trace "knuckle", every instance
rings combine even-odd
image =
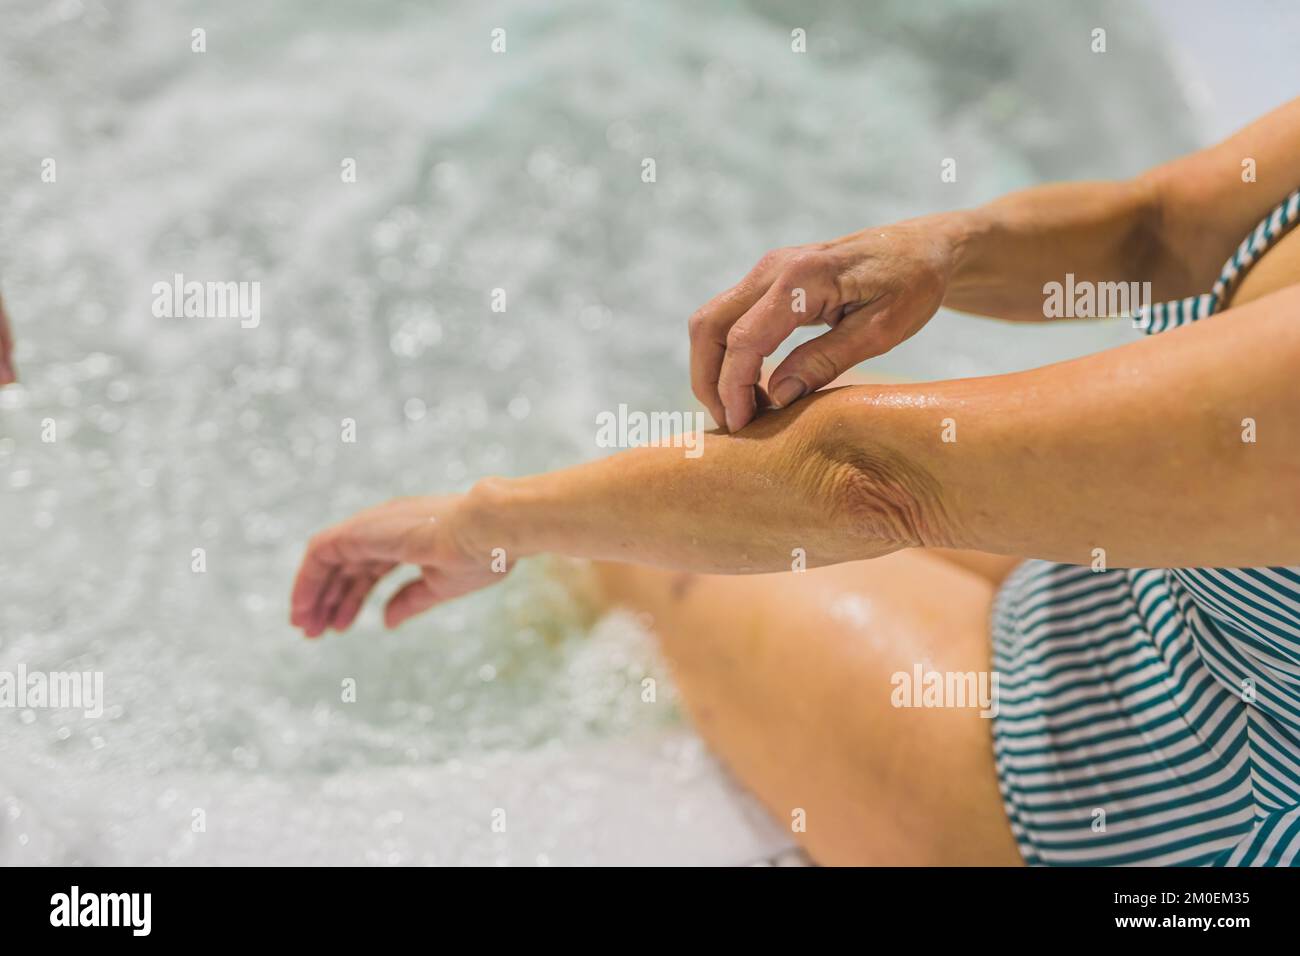
[[[693,313],[688,320],[688,331],[692,339],[698,338],[700,334],[704,329],[706,321],[707,320],[702,309]]]
[[[790,257],[786,265],[785,278],[790,279],[803,280],[819,274],[825,261],[823,254],[814,250],[803,250]]]
[[[717,311],[712,306],[719,300],[715,299],[699,309],[691,315],[688,321],[688,327],[690,338],[694,341],[704,341],[716,336],[718,327]]]
[[[758,350],[758,337],[752,325],[738,323],[727,333],[727,346],[729,350],[739,352],[750,352]]]

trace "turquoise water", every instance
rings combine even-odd
[[[685,319],[700,302],[738,278],[766,248],[830,237],[876,222],[980,201],[1043,178],[1122,176],[1190,146],[1188,109],[1151,26],[1122,2],[1049,5],[1031,2],[651,4],[207,3],[0,0],[0,185],[0,283],[15,321],[23,386],[0,395],[0,667],[103,671],[108,712],[97,720],[58,710],[0,711],[0,862],[427,862],[736,861],[777,844],[679,721],[653,645],[631,620],[609,619],[593,632],[536,569],[388,635],[371,609],[353,634],[306,645],[286,625],[288,583],[308,534],[387,495],[466,487],[478,475],[524,473],[595,456],[594,415],[605,408],[687,408]],[[878,367],[895,375],[954,376],[1023,367],[1127,338],[1124,327],[1027,330],[945,315]],[[262,320],[154,318],[151,287],[178,272],[197,279],[261,282]],[[1108,26],[1110,52],[1090,53],[1089,30]],[[645,676],[665,686],[654,706],[640,700]],[[792,28],[808,31],[808,53],[790,52]],[[957,183],[938,180],[945,157],[958,159]],[[357,422],[357,443],[339,441],[342,419]],[[493,288],[508,291],[504,314],[489,309]],[[206,29],[207,52],[191,52],[192,29]],[[641,181],[644,158],[656,159],[657,182]],[[56,160],[57,181],[41,182],[42,160]],[[496,27],[506,29],[506,53],[489,49]],[[492,833],[493,810],[519,822]],[[204,549],[207,572],[192,571],[193,549]],[[356,703],[340,699],[345,680],[357,682]]]

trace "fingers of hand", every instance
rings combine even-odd
[[[420,549],[411,547],[425,539],[413,532],[432,527],[427,501],[419,499],[398,499],[359,513],[346,521],[319,533],[310,540],[292,589],[290,622],[315,637],[337,619],[343,621],[345,609],[352,612],[353,578],[365,578],[374,568],[383,568],[374,580],[400,562],[421,562]],[[362,602],[373,580],[360,595]],[[335,583],[336,574],[343,578]]]
[[[730,328],[718,384],[728,430],[734,432],[742,428],[754,417],[756,410],[755,386],[760,382],[763,361],[802,323],[805,314],[794,310],[797,295],[803,295],[805,304],[811,293],[802,287],[794,287],[784,277],[771,285],[767,293]]]
[[[334,569],[329,581],[321,592],[319,600],[313,609],[307,635],[313,637],[323,633],[329,624],[340,600],[349,588],[353,577],[346,569],[340,567]]]
[[[387,603],[384,617],[386,627],[395,628],[406,620],[427,610],[439,601],[439,597],[425,579],[421,578],[410,582],[397,591]]]
[[[343,561],[338,549],[336,533],[332,530],[317,535],[310,540],[292,588],[290,623],[311,632],[318,616],[316,611],[326,590]]]
[[[887,351],[892,346],[881,328],[864,309],[850,314],[829,331],[797,347],[773,371],[769,380],[769,389],[775,402],[784,407],[804,396],[826,386],[858,363]]]
[[[392,564],[366,565],[353,579],[343,592],[328,621],[326,626],[340,632],[350,627],[359,613],[367,597],[381,578],[397,565]]]
[[[368,560],[353,554],[348,547],[348,532],[345,526],[339,526],[316,535],[311,541],[301,564],[292,590],[290,623],[302,628],[307,637],[316,637],[332,626],[340,630],[350,625],[366,596],[381,576],[396,566],[396,562]]]
[[[693,394],[707,408],[718,426],[725,425],[726,408],[719,394],[719,382],[730,329],[768,290],[786,258],[786,250],[777,250],[766,254],[740,283],[709,301],[691,317],[689,325],[691,346],[691,378]]]

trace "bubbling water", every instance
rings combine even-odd
[[[1093,56],[1086,35],[1100,14],[1138,35],[1143,23],[1121,2],[1050,9],[1033,2],[879,3],[866,18],[856,3],[610,4],[372,2],[362,5],[4,0],[0,100],[10,146],[0,156],[0,275],[15,324],[23,386],[0,392],[0,667],[103,672],[107,709],[99,720],[61,709],[0,710],[0,858],[7,862],[567,862],[630,859],[721,862],[777,845],[676,716],[668,680],[643,629],[616,615],[595,627],[541,566],[387,634],[372,606],[351,634],[305,644],[287,626],[286,593],[305,540],[315,529],[388,496],[464,488],[478,475],[526,473],[596,456],[596,415],[615,408],[688,409],[685,316],[770,247],[830,237],[876,222],[977,201],[1038,178],[1128,173],[1185,145],[1181,100],[1152,41]],[[1042,360],[1044,351],[942,319],[901,351],[902,373],[950,375]],[[200,282],[258,282],[261,319],[155,316],[150,290],[179,273]],[[942,158],[957,157],[957,183],[939,181]],[[807,29],[808,52],[791,52],[791,28]],[[647,677],[663,689],[653,707],[641,698]],[[489,47],[495,27],[506,29],[506,53]],[[512,821],[505,835],[490,827],[498,808]],[[206,52],[192,50],[194,28],[206,30]]]

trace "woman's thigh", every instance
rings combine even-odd
[[[597,571],[608,601],[650,613],[687,709],[699,731],[738,778],[751,788],[778,820],[795,827],[795,835],[816,861],[826,864],[1015,864],[1021,862],[997,790],[990,721],[980,716],[980,706],[894,707],[894,675],[936,672],[987,674],[991,664],[987,620],[994,587],[986,577],[924,552],[903,552],[880,559],[794,573],[747,576],[688,575],[628,565],[600,564]]]

